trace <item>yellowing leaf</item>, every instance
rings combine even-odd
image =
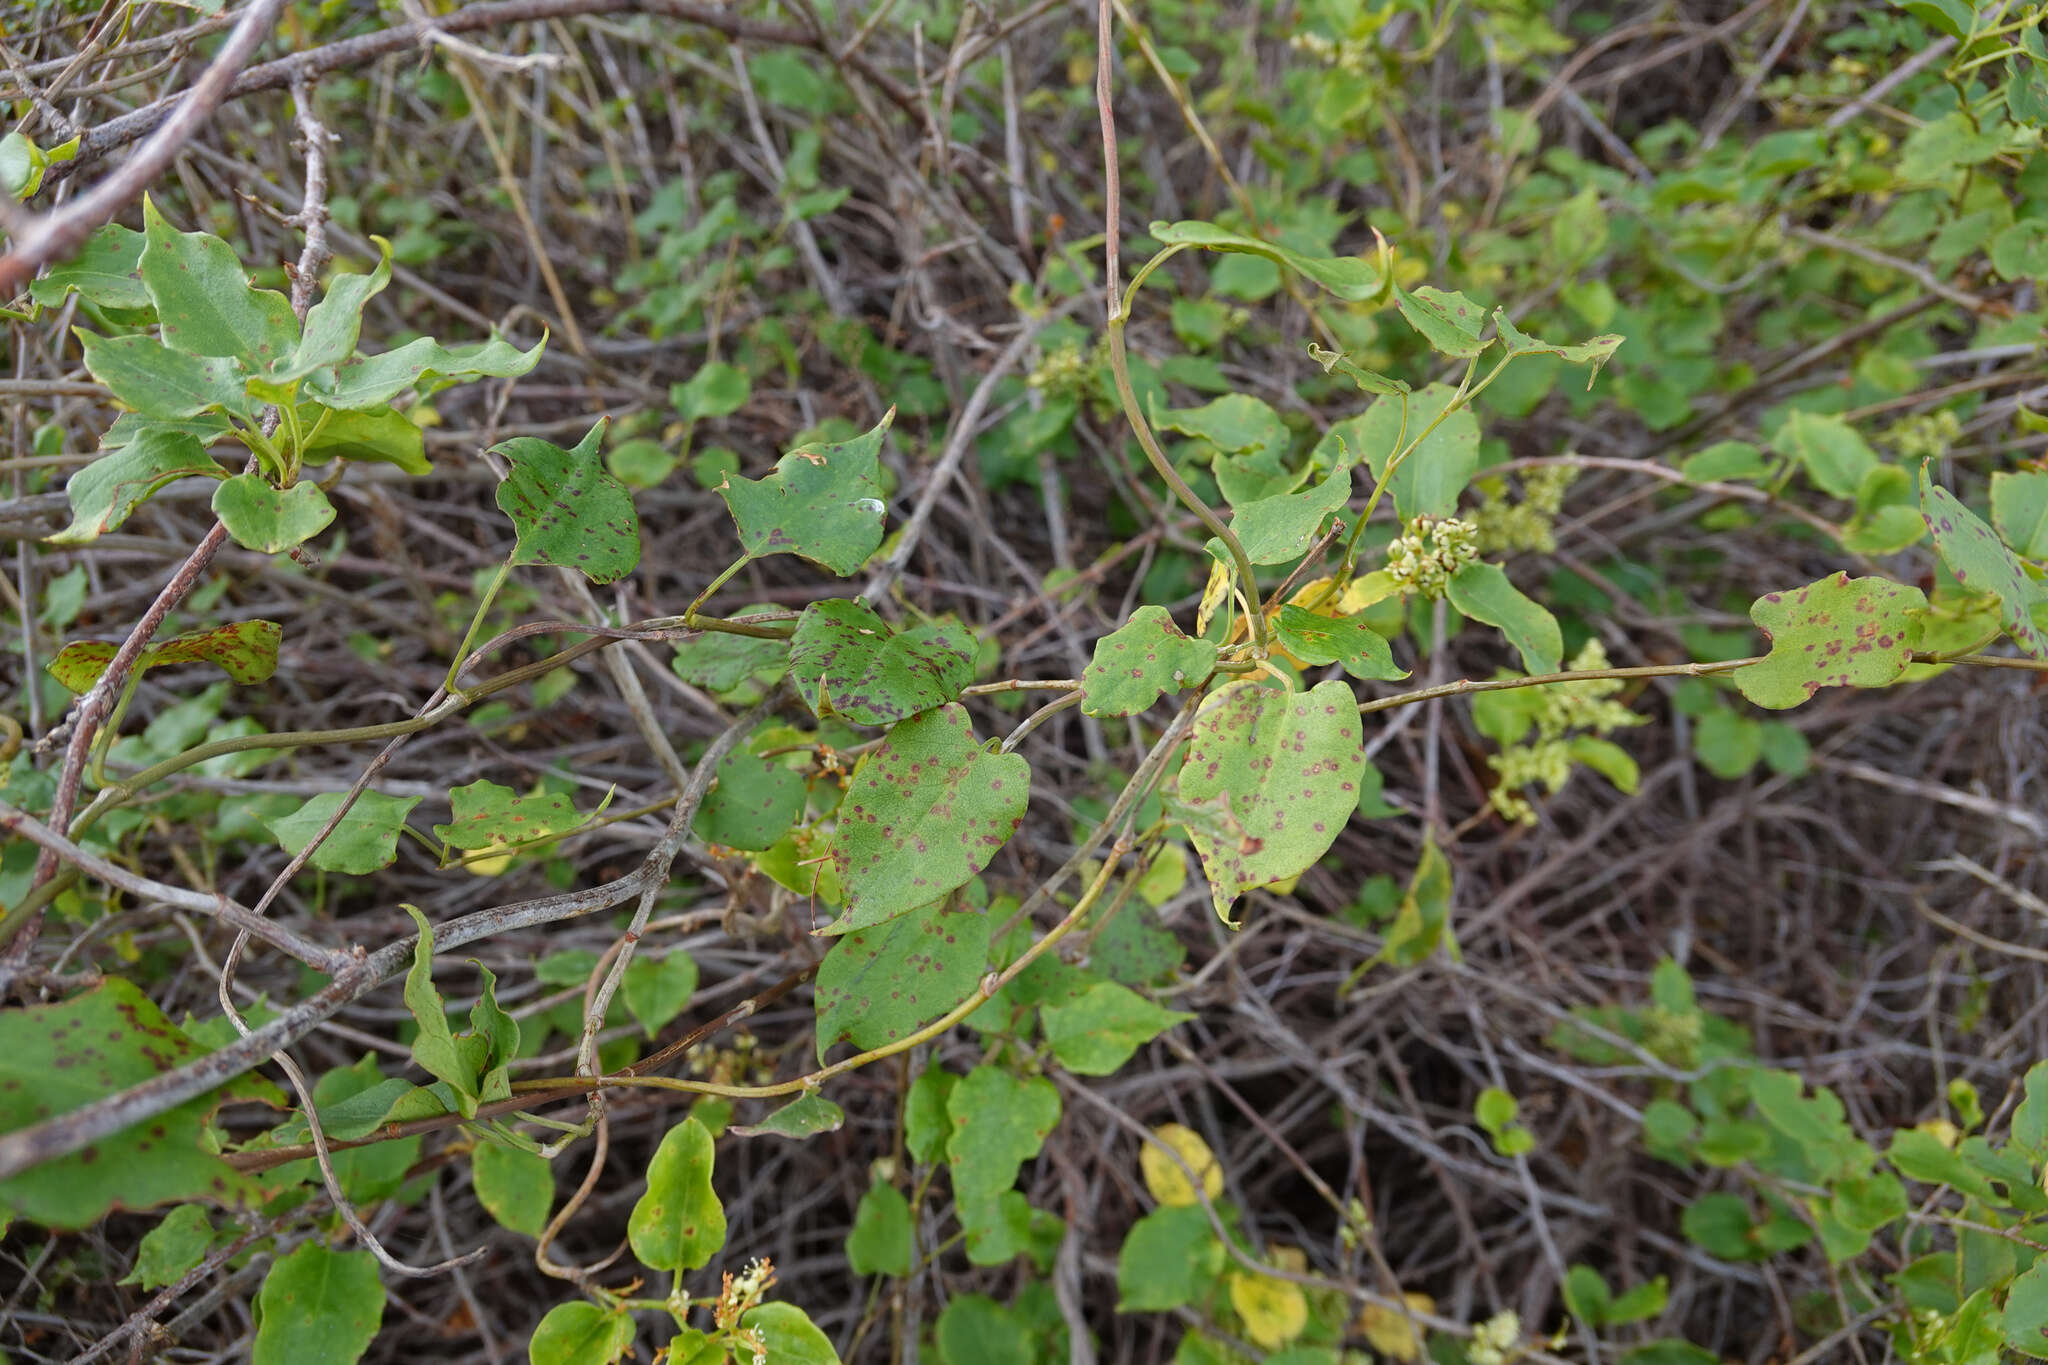
[[[1215,1155],[1200,1135],[1180,1124],[1168,1124],[1154,1130],[1154,1138],[1178,1156],[1200,1180],[1203,1197],[1212,1201],[1222,1194],[1222,1174]],[[1182,1206],[1196,1204],[1197,1196],[1187,1174],[1161,1146],[1149,1143],[1140,1149],[1140,1167],[1148,1191],[1163,1205]]]
[[[1307,1301],[1300,1287],[1290,1282],[1243,1271],[1233,1271],[1228,1277],[1230,1302],[1242,1320],[1245,1334],[1254,1344],[1270,1350],[1285,1346],[1300,1334],[1307,1326]]]
[[[1395,1308],[1370,1303],[1364,1309],[1358,1326],[1373,1349],[1395,1361],[1412,1362],[1422,1359],[1422,1342],[1409,1318]],[[1425,1294],[1411,1292],[1403,1295],[1408,1307],[1418,1313],[1431,1313],[1435,1307],[1434,1299]]]
[[[1196,635],[1205,635],[1216,611],[1223,604],[1231,584],[1231,569],[1227,563],[1212,560],[1210,572],[1199,604],[1196,623]]]
[[[1380,570],[1355,579],[1340,598],[1337,607],[1337,614],[1349,616],[1403,591],[1401,584],[1387,571]]]

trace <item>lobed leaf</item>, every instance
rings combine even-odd
[[[1184,635],[1163,606],[1148,605],[1140,607],[1124,625],[1096,642],[1092,660],[1082,674],[1083,712],[1095,716],[1120,716],[1138,714],[1153,705],[1162,693],[1199,686],[1213,670],[1218,646],[1206,639]]]
[[[729,475],[717,488],[733,516],[743,551],[751,559],[786,553],[798,555],[842,577],[855,573],[880,546],[886,507],[877,478],[879,449],[896,412],[893,407],[873,429],[844,443],[808,443],[782,456],[772,473],[756,481]]]
[[[819,718],[836,715],[862,725],[887,725],[952,701],[973,678],[973,641],[962,628],[945,625],[924,625],[896,633],[863,601],[832,599],[811,603],[802,614],[790,643],[789,674]]]
[[[516,543],[510,564],[538,564],[579,570],[597,584],[613,583],[637,567],[641,551],[639,525],[630,490],[605,468],[600,449],[608,419],[600,419],[575,448],[566,450],[537,438],[517,437],[492,448],[511,466],[497,493],[497,504],[515,523]]]
[[[1743,695],[1759,706],[1781,710],[1802,704],[1822,686],[1882,687],[1896,681],[1912,661],[1919,634],[1915,614],[1928,606],[1925,595],[1917,588],[1877,578],[1850,579],[1844,571],[1802,588],[1764,595],[1751,606],[1751,617],[1771,643],[1764,660],[1734,671],[1733,678]]]

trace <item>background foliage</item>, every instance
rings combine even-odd
[[[2038,3],[1113,3],[1105,65],[1093,7],[512,0],[455,7],[290,4],[226,104],[139,200],[5,304],[0,824],[0,1349],[10,1359],[859,1361],[1695,1362],[2048,1358],[2048,1078],[2042,1012],[2038,705],[2048,513],[2040,286],[2048,276],[2048,52]],[[192,82],[238,17],[213,6],[37,4],[0,25],[0,223],[17,249]]]

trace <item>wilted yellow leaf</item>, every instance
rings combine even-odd
[[[1306,1328],[1308,1315],[1306,1298],[1299,1286],[1287,1281],[1241,1271],[1232,1271],[1228,1277],[1229,1299],[1242,1321],[1245,1336],[1255,1344],[1267,1349],[1277,1349],[1288,1344]]]
[[[1205,635],[1216,610],[1223,604],[1231,586],[1231,567],[1224,562],[1212,560],[1210,573],[1202,595],[1196,620],[1196,635]]]
[[[515,853],[494,851],[506,847],[504,841],[493,840],[490,844],[465,856],[461,864],[467,872],[479,876],[496,876],[502,874],[515,860]]]
[[[1422,1341],[1417,1331],[1398,1309],[1377,1304],[1368,1304],[1362,1312],[1359,1328],[1373,1348],[1393,1360],[1401,1362],[1415,1362],[1422,1358]],[[1418,1313],[1434,1312],[1435,1301],[1426,1294],[1411,1292],[1403,1295],[1408,1307]]]
[[[1337,614],[1346,616],[1354,614],[1400,592],[1402,586],[1386,570],[1380,570],[1365,575],[1353,581],[1340,599]]]
[[[1213,1152],[1199,1134],[1179,1124],[1168,1124],[1154,1130],[1154,1137],[1182,1159],[1200,1180],[1203,1196],[1212,1201],[1221,1194],[1223,1186],[1221,1169]],[[1140,1150],[1141,1172],[1148,1190],[1160,1204],[1185,1207],[1199,1201],[1185,1171],[1158,1145],[1147,1143]]]

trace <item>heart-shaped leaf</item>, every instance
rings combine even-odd
[[[261,553],[277,553],[304,543],[332,523],[337,513],[319,485],[303,481],[283,490],[274,486],[262,475],[252,471],[227,479],[216,488],[212,501],[213,510],[235,541],[243,547]]]
[[[881,442],[895,416],[893,407],[874,429],[843,443],[809,443],[782,456],[772,473],[758,480],[730,476],[718,487],[732,514],[744,553],[754,559],[782,553],[799,555],[842,577],[855,573],[881,545],[886,508],[876,476]]]
[[[861,762],[840,804],[833,860],[846,891],[845,912],[822,932],[836,934],[878,924],[943,897],[983,869],[1020,826],[1029,798],[1030,770],[1022,756],[990,754],[974,739],[966,709],[954,702],[895,725],[882,747]]]
[[[1736,686],[1756,705],[1784,710],[1805,702],[1822,686],[1882,687],[1896,681],[1911,663],[1918,642],[1917,613],[1925,610],[1928,600],[1918,588],[1877,578],[1852,579],[1842,571],[1800,589],[1768,594],[1754,601],[1750,614],[1772,643],[1763,661],[1734,671]]]
[[[493,448],[511,467],[497,494],[498,505],[514,520],[517,538],[512,564],[543,564],[580,570],[595,583],[611,583],[635,569],[641,552],[638,521],[630,490],[605,468],[600,450],[607,421],[601,419],[574,449],[568,451],[538,438],[513,438]]]
[[[711,1183],[715,1147],[709,1130],[697,1118],[687,1118],[666,1134],[646,1170],[646,1188],[629,1215],[628,1236],[635,1255],[643,1265],[660,1270],[691,1270],[705,1265],[724,1243],[728,1221]]]
[[[246,620],[164,638],[145,647],[135,671],[161,666],[199,662],[215,664],[238,683],[251,684],[268,680],[275,672],[282,627],[268,620]],[[72,692],[82,694],[95,685],[120,648],[114,642],[80,641],[65,646],[47,667],[50,674]]]
[[[69,477],[65,490],[74,514],[70,525],[45,539],[49,543],[81,546],[119,527],[143,503],[168,484],[191,475],[223,479],[226,473],[208,454],[199,440],[179,430],[145,428],[131,442],[98,458]]]
[[[962,628],[927,624],[896,634],[869,606],[858,600],[830,599],[812,603],[802,614],[790,645],[789,672],[817,716],[838,715],[862,725],[887,725],[953,700],[973,677],[973,641]]]
[[[1084,712],[1097,716],[1133,715],[1148,709],[1164,692],[1184,690],[1202,684],[1214,667],[1218,649],[1212,641],[1183,634],[1164,607],[1149,605],[1140,607],[1124,626],[1097,641],[1092,660],[1082,675]]]
[[[390,796],[367,790],[359,795],[331,834],[320,845],[309,860],[315,868],[353,875],[366,875],[390,865],[395,859],[396,841],[410,811],[423,798]],[[296,857],[316,836],[341,805],[345,793],[321,793],[303,803],[297,811],[264,821],[287,853]]]
[[[1178,779],[1177,806],[1204,867],[1218,915],[1234,927],[1229,911],[1240,893],[1299,875],[1324,855],[1355,810],[1365,762],[1357,701],[1344,683],[1330,679],[1305,694],[1293,694],[1259,681],[1232,682],[1204,699]]]
[[[2048,640],[2034,624],[2029,610],[2041,592],[1996,533],[1943,487],[1933,484],[1924,463],[1920,471],[1921,512],[1940,556],[1960,584],[1972,591],[1996,593],[2001,605],[2001,619],[2016,645],[2036,658],[2048,658]]]

